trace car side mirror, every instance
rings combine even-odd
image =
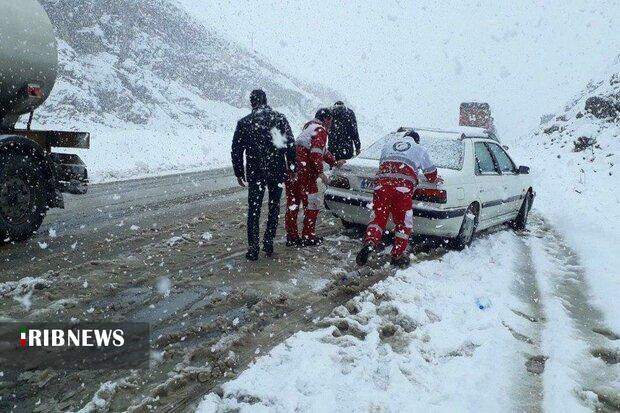
[[[527,166],[519,166],[518,171],[519,174],[529,174],[530,168]]]
[[[502,148],[507,151],[508,149],[509,151],[509,147],[506,145],[502,145]]]

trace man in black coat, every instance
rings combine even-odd
[[[266,187],[269,199],[268,206],[268,219],[263,241],[263,249],[267,256],[271,256],[273,252],[273,243],[278,223],[280,201],[286,175],[295,173],[295,144],[293,134],[286,117],[268,106],[265,92],[261,90],[253,90],[250,96],[252,111],[249,115],[239,120],[233,138],[231,154],[234,172],[240,186],[248,186],[248,204],[247,233],[249,246],[246,258],[253,261],[258,259],[259,251],[259,223],[262,203]]]
[[[332,123],[329,132],[329,140],[328,149],[334,155],[337,160],[345,159],[350,159],[359,154],[360,150],[360,142],[355,113],[350,109],[346,107],[342,101],[337,101],[332,108]]]

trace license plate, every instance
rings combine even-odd
[[[362,190],[369,191],[374,191],[375,183],[375,179],[363,178],[360,180],[360,187]]]

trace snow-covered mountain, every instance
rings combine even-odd
[[[594,79],[550,119],[531,135],[513,143],[518,160],[531,167],[537,195],[534,206],[559,229],[575,249],[582,252],[581,256],[591,270],[590,282],[599,305],[607,315],[620,314],[618,300],[605,298],[620,291],[620,280],[617,276],[620,262],[617,250],[620,243],[620,173],[618,166],[620,159],[620,55],[600,76]],[[614,328],[620,328],[617,318],[608,320]]]
[[[329,105],[343,97],[328,88],[301,81],[278,70],[263,57],[229,40],[168,0],[40,0],[54,24],[59,50],[59,77],[51,96],[42,108],[35,113],[34,127],[77,129],[91,132],[91,150],[78,151],[87,164],[92,181],[112,180],[230,165],[230,145],[236,121],[249,113],[249,93],[256,88],[264,89],[272,106],[287,115],[295,134],[318,107]]]
[[[59,43],[60,71],[59,80],[51,98],[36,118],[41,122],[57,124],[60,120],[68,125],[79,123],[93,123],[116,127],[123,125],[202,127],[211,130],[220,129],[247,111],[249,91],[259,86],[267,91],[271,104],[294,118],[306,118],[319,106],[333,103],[337,96],[329,89],[313,86],[282,73],[263,58],[227,40],[216,32],[202,25],[186,12],[164,0],[41,0],[53,23]]]

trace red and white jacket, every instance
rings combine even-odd
[[[323,161],[331,166],[335,165],[336,160],[327,147],[328,133],[323,124],[318,119],[314,119],[306,123],[301,133],[296,140],[296,169],[298,173],[307,174],[311,176],[318,177],[323,171]]]
[[[417,172],[421,171],[429,182],[434,182],[438,179],[437,169],[431,160],[429,154],[423,146],[416,144],[413,138],[400,135],[396,135],[389,138],[384,145],[381,153],[379,170],[377,174],[378,184],[383,180],[396,181],[400,184],[404,185],[412,189],[418,184],[418,177]]]

